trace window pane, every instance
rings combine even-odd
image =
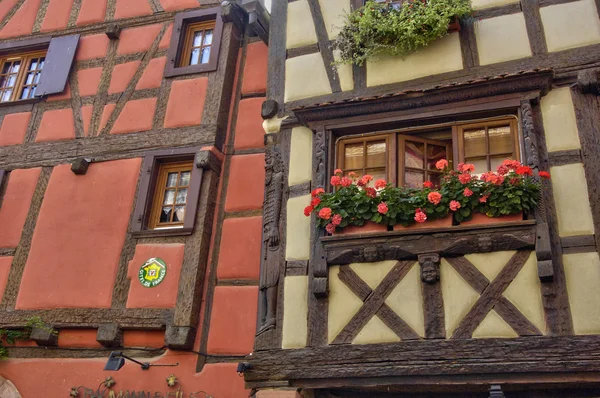
[[[185,213],[185,206],[176,206],[175,208],[175,212],[173,218],[173,222],[182,222],[184,221]]]
[[[205,31],[205,34],[204,39],[202,44],[206,46],[206,45],[210,45],[212,44],[213,34],[213,30],[211,29],[209,29]]]
[[[200,57],[200,49],[198,48],[192,50],[191,55],[190,61],[190,65],[196,65],[199,63]]]
[[[474,165],[475,167],[474,173],[477,174],[483,173],[489,171],[487,164],[487,159],[470,159],[466,158],[464,163],[470,163]]]
[[[34,70],[36,70],[38,65],[38,60],[37,58],[33,58],[31,61],[29,68],[29,71]]]
[[[179,186],[188,186],[190,181],[191,172],[181,172]]]
[[[20,68],[21,61],[16,61],[12,64],[11,73],[18,73],[18,72]]]
[[[385,167],[386,159],[386,141],[377,141],[375,142],[367,142],[367,167]]]
[[[34,73],[28,73],[26,79],[26,83],[24,84],[31,85],[33,83],[34,79]]]
[[[12,94],[12,90],[5,90],[0,101],[5,102],[10,101],[10,99]]]
[[[2,70],[2,74],[8,74],[11,68],[12,64],[13,63],[7,62],[5,63],[4,64]]]
[[[3,88],[8,87],[8,83],[9,81],[8,77],[4,76],[3,76],[1,77],[0,78],[0,87]]]
[[[436,170],[435,166],[436,162],[442,159],[448,159],[448,155],[447,155],[445,146],[441,146],[429,144],[427,146],[427,170]]]
[[[160,223],[166,223],[171,221],[171,219],[172,207],[163,207],[161,211],[160,218]]]
[[[491,169],[492,171],[496,171],[499,165],[500,166],[504,160],[509,158],[512,156],[508,155],[500,155],[498,156],[490,157]]]
[[[28,99],[29,97],[30,91],[29,87],[25,87],[21,95],[21,99]]]
[[[188,190],[186,189],[180,189],[182,190],[178,190],[177,194],[176,203],[179,204],[185,204],[187,200],[187,196]]]
[[[40,63],[38,69],[41,70],[43,69],[45,62],[45,57],[41,57],[43,58],[40,58]]]
[[[40,78],[41,74],[41,72],[40,74],[39,72],[35,74],[34,82],[35,84],[39,83]]]
[[[466,130],[464,132],[464,145],[465,157],[485,156],[487,153],[486,143],[485,128],[480,129]]]
[[[210,55],[211,47],[206,47],[202,49],[201,63],[204,64],[208,63],[210,58]]]
[[[512,138],[510,126],[501,126],[488,129],[489,139],[490,153],[512,153],[513,151]]]
[[[424,143],[405,141],[405,166],[412,168],[424,169]]]
[[[192,44],[192,47],[200,47],[202,43],[202,39],[204,31],[198,31],[194,33]]]
[[[424,176],[422,172],[411,171],[409,170],[405,172],[405,186],[413,188],[417,188],[422,187],[424,180]]]
[[[434,184],[435,187],[440,186],[441,180],[440,182],[441,176],[441,174],[437,173],[428,173],[428,180]]]
[[[357,144],[350,144],[345,146],[345,154],[344,169],[362,169],[364,164],[363,159],[364,152],[363,151],[363,143]]]
[[[174,203],[175,195],[175,191],[173,190],[166,190],[165,193],[163,203],[165,205],[171,205]]]
[[[9,75],[7,83],[7,87],[14,87],[16,82],[16,75]]]
[[[174,173],[168,173],[167,178],[166,187],[174,187],[177,185],[178,173],[176,172],[172,172]]]

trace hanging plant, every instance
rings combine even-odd
[[[364,6],[354,11],[346,16],[346,22],[334,44],[334,48],[340,51],[340,63],[361,65],[367,60],[374,60],[378,55],[385,54],[404,56],[428,45],[433,41],[446,35],[450,24],[457,19],[463,18],[473,13],[469,0],[412,0],[404,3],[400,6],[382,4],[369,0]]]

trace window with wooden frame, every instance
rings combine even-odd
[[[344,173],[370,174],[376,179],[383,178],[398,186],[419,187],[427,180],[438,186],[441,173],[434,166],[439,159],[447,159],[454,169],[459,162],[471,163],[475,165],[475,173],[483,173],[497,168],[507,158],[520,160],[517,121],[515,117],[503,117],[472,122],[456,122],[416,128],[410,128],[338,138],[336,147],[337,153],[337,168],[342,169]]]
[[[9,102],[34,98],[45,62],[46,51],[34,52],[10,55],[0,58],[0,102]]]
[[[167,55],[168,62],[165,71],[165,77],[169,77],[195,73],[209,72],[217,69],[223,25],[219,7],[208,9],[196,10],[178,14],[175,19],[173,33]]]
[[[149,225],[150,229],[166,228],[183,226],[184,222],[193,165],[193,161],[186,162],[164,163],[159,166],[156,187],[153,197],[153,202]]]
[[[185,66],[203,64],[209,64],[215,25],[215,21],[207,21],[205,22],[193,23],[188,25],[179,66]]]
[[[195,155],[200,148],[192,147],[148,152],[144,158],[143,169],[135,211],[135,217],[132,229],[134,235],[183,235],[192,233],[194,226],[199,198],[202,179],[202,169],[196,166],[194,161]]]

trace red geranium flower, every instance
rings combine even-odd
[[[359,182],[362,182],[363,184],[363,186],[368,184],[369,182],[373,180],[373,178],[372,176],[367,174],[362,177]]]
[[[349,174],[348,172],[348,178],[349,176],[352,180],[353,179],[357,177],[357,174],[354,172],[350,172]]]
[[[463,192],[463,195],[467,197],[469,197],[473,195],[473,191],[468,188],[469,187],[466,187]]]
[[[388,207],[386,203],[384,202],[383,202],[378,205],[378,212],[382,214],[386,214],[388,211]]]
[[[509,159],[505,159],[502,164],[502,165],[506,166],[509,170],[514,170],[522,166],[521,163],[515,160]]]
[[[469,173],[474,171],[475,170],[475,166],[472,164],[463,164],[459,165],[459,171],[460,171],[464,173]]]
[[[379,179],[377,180],[376,181],[374,185],[376,189],[382,189],[386,187],[387,183],[384,179]]]
[[[336,226],[334,224],[330,223],[331,224],[327,224],[325,228],[328,233],[333,234],[335,232]]]
[[[466,174],[460,174],[458,177],[459,181],[463,184],[466,184],[470,182],[472,178],[470,174],[468,174],[464,173]]]
[[[321,219],[329,220],[331,217],[332,210],[330,208],[326,207],[320,210],[318,214]]]
[[[342,219],[341,215],[337,214],[335,214],[332,218],[332,224],[336,226],[340,225],[342,221]]]
[[[442,196],[439,192],[437,192],[433,191],[435,192],[431,192],[427,195],[428,201],[435,205],[436,205],[440,203]]]
[[[489,196],[490,195],[485,195],[483,196],[479,199],[480,204],[481,203],[486,203]]]
[[[366,187],[365,190],[366,195],[372,198],[375,198],[377,195],[377,193],[375,189],[370,187]]]
[[[335,175],[342,175],[343,173],[344,172],[340,169],[335,169],[334,174]]]
[[[315,197],[324,193],[325,192],[323,188],[317,188],[313,190],[311,194],[314,198]]]
[[[444,170],[447,166],[448,168],[448,162],[446,159],[442,159],[438,161],[437,160],[435,167],[440,170]]]
[[[310,216],[314,209],[312,206],[309,206],[305,207],[304,211],[304,215],[308,217]]]
[[[418,208],[416,212],[414,218],[416,222],[421,223],[425,222],[427,219],[427,218],[426,214],[419,209]]]
[[[332,186],[336,187],[341,185],[341,179],[340,177],[336,175],[337,176],[332,176],[330,181]]]
[[[427,181],[423,183],[423,187],[427,188],[431,188],[433,187],[433,183],[431,181]]]
[[[528,166],[521,166],[516,169],[516,173],[520,175],[527,175],[532,176],[533,174],[532,169]]]
[[[312,199],[310,206],[314,207],[313,208],[317,206],[321,203],[321,199],[317,197],[316,197]]]
[[[539,174],[540,177],[549,179],[551,176],[549,172],[545,171],[540,171]]]
[[[350,178],[346,177],[342,177],[341,180],[341,185],[344,187],[348,187],[352,185],[352,180]]]
[[[452,200],[449,206],[452,211],[455,211],[461,208],[461,204],[457,201],[456,200]]]
[[[497,169],[498,174],[502,175],[502,176],[506,175],[509,171],[508,167],[504,165],[499,165]]]

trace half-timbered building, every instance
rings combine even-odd
[[[249,395],[235,365],[252,350],[256,325],[264,174],[264,136],[260,108],[266,93],[268,14],[256,1],[225,2],[206,0],[1,0],[0,5],[0,259],[0,396],[4,398],[65,397],[240,397]]]
[[[273,2],[270,29],[267,101],[262,110],[265,119],[267,172],[258,325],[254,351],[245,362],[245,383],[269,396],[344,397],[552,397],[599,396],[600,264],[596,231],[600,228],[599,143],[600,2],[592,0],[472,0],[473,16],[460,21],[460,29],[405,57],[382,56],[358,66],[339,63],[339,54],[331,44],[344,24],[344,14],[363,5],[361,0],[286,0]],[[443,157],[455,168],[459,162],[473,163],[478,174],[496,169],[506,158],[515,159],[537,171],[550,171],[551,179],[543,181],[540,205],[523,219],[493,224],[434,226],[352,234],[328,234],[316,225],[316,217],[302,214],[316,188],[332,189],[329,183],[335,169],[382,178],[398,186],[418,186],[437,177],[433,164]]]

